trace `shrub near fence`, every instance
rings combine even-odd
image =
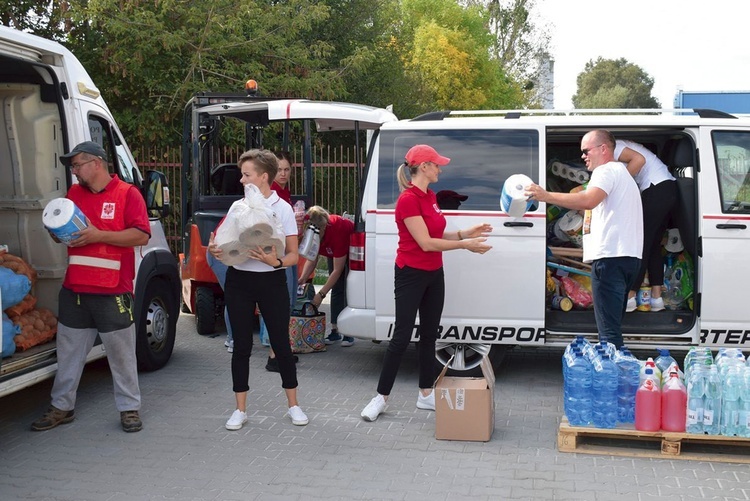
[[[312,204],[319,205],[334,214],[352,213],[355,211],[360,186],[355,161],[355,148],[320,146],[313,146],[312,156],[314,160],[312,165],[313,181]],[[177,256],[182,250],[181,235],[183,223],[180,200],[182,179],[181,172],[181,152],[179,148],[134,148],[133,153],[142,174],[149,170],[163,171],[169,183],[172,214],[162,221],[168,242],[173,253]],[[293,195],[304,195],[305,179],[302,164],[302,148],[291,150],[293,163],[292,170],[291,191]],[[233,160],[239,157],[241,150],[234,152],[228,152],[227,157]]]

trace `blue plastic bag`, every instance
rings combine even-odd
[[[2,311],[21,302],[31,289],[31,282],[27,276],[18,274],[7,268],[0,266],[0,290],[2,294]]]
[[[3,358],[13,355],[16,349],[16,346],[13,338],[20,332],[20,327],[14,324],[4,312],[2,315],[2,349],[0,353]]]

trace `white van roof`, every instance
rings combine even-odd
[[[70,93],[76,97],[93,101],[106,109],[106,105],[101,97],[101,93],[79,60],[66,48],[60,43],[4,26],[0,26],[0,54],[6,55],[36,63],[44,64],[58,69],[58,77],[62,81],[69,79],[67,83]],[[63,67],[64,73],[59,70]]]
[[[300,120],[308,119],[315,121],[318,132],[344,130],[354,130],[354,122],[358,122],[360,130],[377,129],[386,122],[397,122],[397,117],[386,109],[357,104],[327,101],[319,101],[300,99],[282,99],[278,100],[247,102],[234,102],[212,105],[201,108],[199,112],[214,115],[228,115],[247,120],[252,115],[262,114],[267,121]]]

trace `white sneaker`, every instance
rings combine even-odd
[[[233,351],[234,343],[233,339],[231,340],[225,340],[224,346],[227,347],[227,351],[230,353],[234,352]]]
[[[291,419],[293,425],[299,426],[303,426],[307,425],[309,421],[306,415],[299,406],[294,406],[289,408],[287,414]]]
[[[664,310],[665,308],[664,302],[662,297],[658,297],[660,298],[650,298],[650,311],[655,312]]]
[[[361,416],[364,420],[372,422],[376,420],[381,413],[386,409],[386,401],[382,395],[379,394],[371,400],[363,410],[361,413]]]
[[[227,430],[237,430],[241,429],[244,424],[248,421],[246,413],[237,409],[236,409],[226,423],[225,426]]]
[[[424,397],[421,391],[418,392],[418,399],[416,404],[417,408],[425,410],[430,410],[435,411],[435,399],[434,390]]]
[[[635,311],[637,307],[636,298],[634,297],[629,297],[627,301],[626,312],[631,312]]]

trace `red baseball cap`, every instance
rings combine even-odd
[[[441,166],[447,165],[450,161],[450,158],[439,155],[435,149],[428,145],[420,144],[412,147],[407,153],[405,158],[408,165],[413,166],[426,162],[431,162]]]

